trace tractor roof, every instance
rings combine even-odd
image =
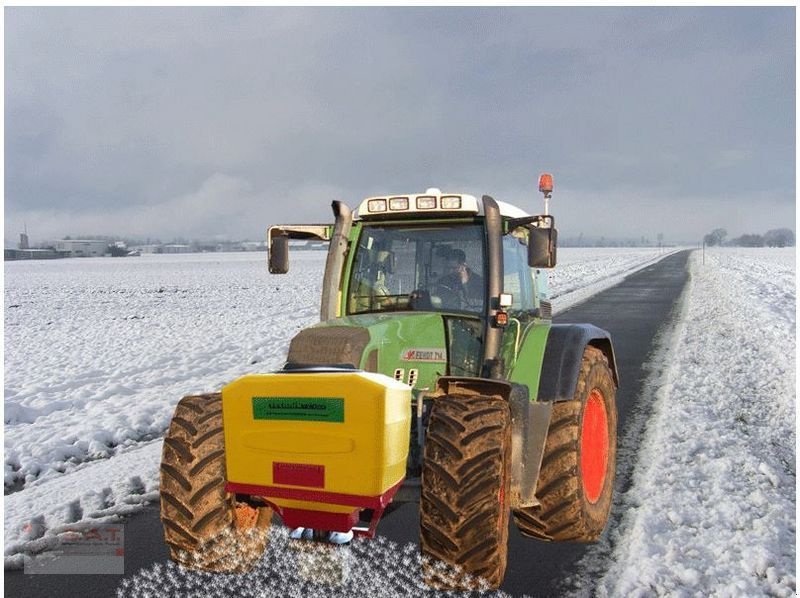
[[[418,218],[422,215],[428,215],[432,217],[468,215],[484,215],[484,209],[483,200],[472,195],[459,193],[443,193],[440,189],[432,188],[423,193],[415,194],[386,195],[370,197],[363,200],[359,206],[355,215],[355,220],[380,220],[389,217],[393,219]],[[512,218],[520,218],[530,215],[524,210],[502,201],[496,201],[502,216]]]

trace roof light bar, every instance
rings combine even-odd
[[[438,189],[430,189],[423,194],[405,194],[407,195],[369,197],[363,200],[358,209],[357,218],[377,219],[394,218],[404,219],[409,218],[417,218],[422,216],[431,217],[438,213],[447,213],[448,218],[458,214],[468,216],[480,214],[480,204],[474,196],[466,194],[451,194],[442,195]]]

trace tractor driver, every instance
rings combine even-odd
[[[445,273],[437,282],[438,293],[441,297],[443,307],[459,309],[478,308],[482,305],[484,294],[484,283],[482,277],[466,265],[466,255],[462,249],[452,249],[445,255]]]

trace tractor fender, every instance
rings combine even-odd
[[[619,387],[619,378],[610,335],[607,331],[590,324],[553,324],[550,328],[544,353],[537,400],[550,402],[572,400],[574,396],[578,377],[585,348],[590,345],[599,348],[607,357],[615,385]]]
[[[528,387],[522,384],[513,384],[508,399],[512,414],[512,458],[511,505],[515,510],[539,505],[535,494],[545,448],[554,402],[573,400],[585,348],[590,345],[599,348],[606,356],[613,374],[614,382],[618,386],[617,370],[609,332],[589,324],[554,324],[549,328],[541,369],[537,400],[530,400]]]

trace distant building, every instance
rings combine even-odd
[[[239,243],[234,242],[230,241],[223,241],[216,244],[215,251],[220,252],[231,252],[240,251],[241,247]]]
[[[133,250],[138,251],[143,254],[157,254],[162,253],[162,245],[158,244],[150,244],[146,245],[138,246],[132,248]]]
[[[57,251],[50,249],[4,249],[4,260],[10,261],[17,260],[44,259],[55,259],[69,257],[71,256],[66,252]]]
[[[193,250],[189,245],[177,244],[169,244],[167,245],[163,245],[162,249],[162,253],[169,254],[189,253]]]
[[[245,241],[241,243],[241,249],[244,251],[266,251],[266,241]]]
[[[290,246],[291,250],[295,251],[306,250],[327,250],[329,245],[328,241],[322,241],[312,240],[306,241],[290,241]]]
[[[108,241],[100,240],[87,240],[65,239],[56,241],[56,250],[66,252],[72,257],[95,257],[105,255],[108,251]]]

